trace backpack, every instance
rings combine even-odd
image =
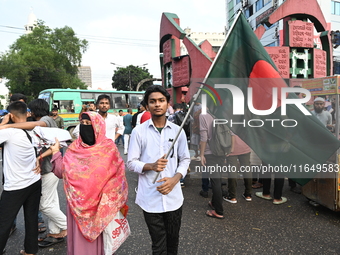
[[[215,127],[212,124],[212,137],[209,141],[208,143],[211,151],[215,156],[224,156],[230,152],[232,144],[232,138],[231,131],[227,125],[228,124],[216,124]]]
[[[184,119],[186,114],[182,111],[180,111],[175,113],[174,124],[178,125],[179,126],[181,125]],[[183,129],[187,137],[187,140],[190,136],[190,116],[189,116],[186,121],[183,127]]]

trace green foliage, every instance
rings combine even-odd
[[[82,54],[87,50],[88,42],[77,38],[72,28],[66,26],[63,28],[57,28],[53,30],[44,25],[44,21],[38,21],[38,25],[34,29],[32,33],[26,35],[22,35],[18,40],[11,45],[8,51],[0,55],[0,77],[5,77],[9,80],[6,85],[11,93],[20,93],[24,94],[30,99],[36,98],[41,90],[52,88],[86,88],[85,84],[77,77],[78,67],[81,63]]]
[[[3,106],[0,100],[0,110],[3,110],[4,108],[4,104]],[[1,95],[0,94],[0,99],[5,99],[5,96]]]
[[[118,67],[114,72],[114,74],[112,78],[113,82],[112,83],[112,87],[118,90],[135,91],[138,84],[141,80],[148,78],[153,78],[153,77],[145,67],[141,67],[130,65],[124,68],[120,67]],[[153,84],[152,80],[151,82],[145,82],[141,87],[139,90],[140,91],[144,90],[149,86]]]

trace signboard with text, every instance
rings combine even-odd
[[[326,51],[324,51],[320,49],[313,49],[313,66],[314,78],[318,78],[327,76],[326,67]]]
[[[340,76],[331,76],[327,77],[312,79],[301,79],[301,86],[306,89],[307,89],[311,92],[312,96],[339,94],[340,90],[339,89],[339,80]]]
[[[313,23],[301,21],[300,20],[296,20],[294,21],[288,21],[289,29],[289,46],[292,47],[296,47],[313,48],[314,46],[314,41],[313,43],[314,37],[314,28]]]
[[[275,64],[282,78],[290,78],[290,74],[289,63],[290,63],[289,58],[289,47],[265,47],[266,50]]]

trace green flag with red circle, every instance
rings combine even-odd
[[[285,104],[286,113],[282,115],[282,100],[280,91],[288,86],[279,74],[274,63],[251,28],[243,14],[240,14],[237,18],[220,50],[215,59],[204,83],[208,85],[202,89],[212,92],[207,97],[207,108],[214,113],[214,117],[226,120],[229,127],[236,134],[258,155],[265,165],[273,166],[272,171],[276,170],[286,176],[294,179],[302,185],[306,183],[318,173],[320,167],[339,149],[340,143],[328,129],[313,115],[306,115],[294,104]],[[242,102],[242,98],[236,98],[229,89],[217,88],[219,84],[230,84],[239,88],[244,96],[243,104],[244,114],[234,114],[235,110],[234,99]],[[268,110],[274,105],[273,112],[268,115],[259,115],[250,110],[248,101],[250,96],[248,88],[252,88],[252,107],[258,110]],[[299,99],[294,93],[282,94],[289,99]],[[273,88],[277,89],[277,93],[273,95]],[[273,98],[276,98],[276,104],[273,103]],[[214,93],[209,86],[215,89]]]

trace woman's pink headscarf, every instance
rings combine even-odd
[[[89,241],[94,241],[102,232],[113,219],[118,211],[124,206],[127,200],[128,190],[127,182],[125,176],[125,170],[124,163],[113,141],[105,137],[106,129],[104,119],[98,114],[94,112],[85,112],[90,117],[95,136],[95,144],[90,146],[82,142],[81,136],[70,145],[64,157],[63,161],[65,170],[63,175],[64,181],[64,187],[69,206],[77,224],[84,237]]]

